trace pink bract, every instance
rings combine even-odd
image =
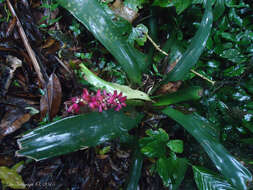
[[[94,94],[90,94],[86,88],[84,88],[81,97],[75,97],[71,98],[72,105],[67,109],[68,112],[72,112],[76,113],[79,112],[80,108],[80,106],[85,106],[85,105],[89,107],[93,110],[97,110],[100,112],[109,108],[114,108],[115,111],[119,111],[121,108],[126,106],[126,104],[125,102],[127,98],[125,95],[124,97],[121,91],[118,95],[116,89],[113,94],[109,93],[108,93],[104,90],[103,90],[102,94],[100,89],[99,88],[94,96]]]

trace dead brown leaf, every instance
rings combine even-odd
[[[12,33],[14,28],[16,25],[17,20],[16,17],[14,17],[9,24],[6,32],[6,37],[9,37],[11,33]]]
[[[120,0],[116,0],[111,6],[111,8],[117,16],[124,18],[126,20],[131,23],[135,20],[138,15],[139,14],[135,11],[126,6],[124,6],[123,2]]]
[[[8,135],[14,132],[20,128],[21,128],[22,124],[23,124],[30,120],[31,116],[29,113],[24,113],[24,111],[23,110],[19,108],[15,108],[7,112],[6,113],[1,121],[0,128],[0,139],[7,135]]]
[[[171,63],[167,69],[166,73],[168,73],[173,70],[176,65],[180,59],[179,58],[177,59],[173,62]]]
[[[40,102],[41,119],[42,118],[44,118],[48,112],[48,114],[50,119],[52,119],[58,112],[60,107],[62,96],[62,90],[60,82],[57,76],[53,73],[50,77],[45,90],[45,95],[41,97]]]
[[[157,95],[160,94],[172,93],[176,92],[181,85],[182,83],[181,81],[178,81],[174,82],[169,82],[166,84],[162,85],[156,93]]]

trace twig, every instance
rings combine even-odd
[[[158,46],[146,32],[146,35],[148,39],[158,51],[167,56],[168,56],[168,53],[167,53],[161,49],[160,50],[159,44]],[[215,84],[215,81],[213,81],[209,79],[201,74],[192,69],[190,71],[198,76],[203,79],[209,82],[213,85]]]
[[[60,59],[56,56],[54,56],[55,58],[66,71],[70,74],[72,74],[72,73]]]
[[[41,83],[44,87],[45,83],[45,81],[41,72],[41,70],[38,62],[36,58],[35,54],[30,45],[27,38],[23,28],[19,19],[16,14],[14,9],[11,3],[10,4],[10,0],[7,0],[7,4],[10,11],[13,17],[16,18],[16,22],[18,29],[20,35],[26,49],[30,57],[33,64],[35,70]]]
[[[153,45],[158,51],[167,56],[168,56],[168,53],[167,53],[161,49],[160,50],[159,44],[158,46],[146,32],[146,36],[147,38]]]
[[[213,81],[209,79],[201,74],[192,69],[190,71],[203,79],[209,82],[213,85],[215,84],[215,81]]]

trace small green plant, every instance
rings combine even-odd
[[[169,135],[163,129],[159,128],[160,129],[154,130],[150,129],[145,131],[148,137],[144,137],[139,140],[140,148],[142,153],[147,157],[155,160],[151,168],[152,172],[157,172],[163,181],[164,185],[171,188],[173,186],[178,186],[183,179],[187,168],[187,159],[182,160],[178,159],[175,153],[183,153],[183,140],[169,140]],[[179,171],[179,168],[174,168],[180,163],[180,167],[181,171]],[[176,185],[172,183],[178,181]],[[178,176],[176,180],[174,176]]]
[[[5,0],[0,0],[0,3],[3,3],[4,12],[3,13],[5,14],[1,15],[3,14],[0,14],[2,17],[0,17],[0,22],[7,22],[8,23],[9,22],[11,17],[11,13],[8,8],[5,2]]]
[[[79,36],[80,35],[82,31],[80,23],[79,23],[75,20],[73,20],[72,23],[73,24],[69,26],[69,28],[73,33],[75,37]]]
[[[56,10],[59,6],[59,2],[58,4],[57,1],[45,0],[43,0],[41,6],[41,8],[44,8],[49,10],[48,12],[49,14],[45,16],[42,17],[40,21],[41,24],[38,26],[43,29],[44,28],[46,28],[56,23],[57,22],[61,19],[61,16],[60,16],[56,18],[51,18],[51,13]],[[45,22],[45,23],[41,23],[43,22]]]

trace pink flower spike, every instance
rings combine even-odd
[[[109,93],[106,92],[106,90],[103,90],[103,94],[105,97],[109,96]]]
[[[102,90],[98,89],[96,95],[96,97],[101,97],[101,91]]]
[[[126,107],[126,103],[125,102],[127,98],[125,95],[124,97],[122,92],[121,92],[118,94],[116,89],[113,93],[114,94],[106,92],[106,90],[101,91],[101,89],[98,89],[95,95],[94,94],[90,94],[88,90],[84,88],[83,91],[82,95],[79,98],[79,96],[71,98],[72,105],[70,105],[67,109],[68,112],[77,113],[79,112],[81,106],[87,106],[93,110],[98,110],[96,111],[103,112],[101,111],[106,110],[109,108],[114,108],[115,111],[119,111],[122,107]]]
[[[103,110],[103,109],[102,105],[99,105],[99,112],[102,112]]]
[[[78,97],[75,97],[71,98],[72,103],[77,103],[78,101]]]
[[[120,97],[119,100],[121,102],[125,102],[127,98],[125,95],[124,97]]]
[[[89,102],[90,98],[90,95],[87,89],[85,88],[84,87],[82,97],[85,101]]]
[[[80,109],[79,105],[75,103],[69,107],[67,111],[70,112],[78,113]]]

